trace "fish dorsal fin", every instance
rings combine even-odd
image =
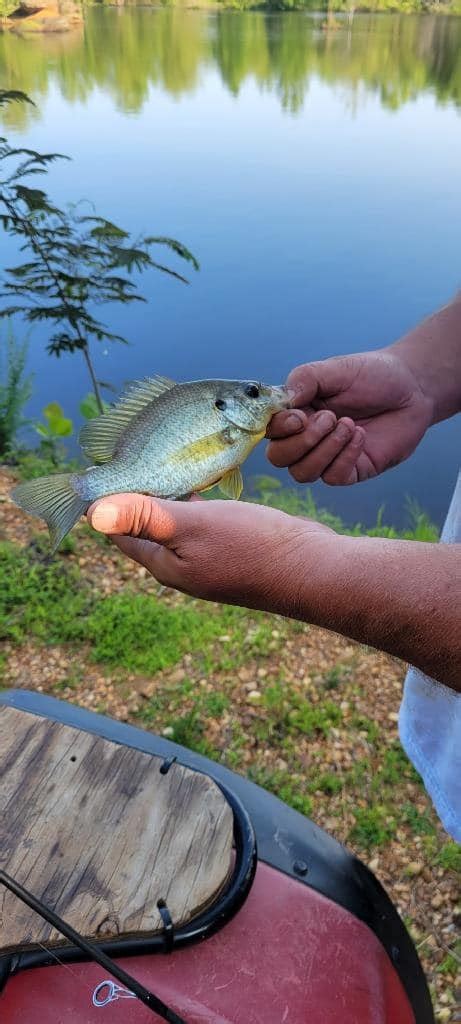
[[[108,412],[101,415],[84,425],[79,434],[79,442],[86,455],[97,463],[102,463],[111,460],[121,436],[131,421],[147,406],[164,392],[175,386],[175,382],[168,378],[157,376],[132,383],[115,405]]]
[[[239,468],[231,470],[222,477],[219,482],[219,487],[223,494],[232,499],[238,500],[243,489],[243,481],[241,472]]]

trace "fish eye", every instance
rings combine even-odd
[[[255,384],[248,384],[245,388],[245,393],[248,397],[253,398],[258,398],[260,393],[258,386]]]
[[[226,408],[226,404],[225,400],[221,399],[217,399],[215,403],[215,407],[219,410],[223,410]]]

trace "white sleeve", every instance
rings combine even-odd
[[[446,830],[456,841],[461,843],[461,692],[458,693],[415,669],[411,668],[406,677],[399,719],[400,739],[407,755],[422,778],[426,789]],[[461,543],[461,472],[460,474],[441,538],[442,543]]]

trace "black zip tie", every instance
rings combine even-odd
[[[100,949],[84,938],[45,904],[26,889],[4,871],[0,869],[0,882],[10,891],[75,945],[107,971],[131,992],[145,1005],[169,1024],[185,1024],[187,1023],[161,1000],[125,971]],[[168,911],[168,917],[173,928],[170,915]]]
[[[161,766],[159,770],[162,775],[166,775],[169,771],[171,767],[177,760],[177,756],[176,755],[169,758],[165,759]]]
[[[167,905],[165,900],[161,899],[156,903],[163,923],[163,935],[165,947],[165,953],[169,953],[173,949],[174,939],[174,925]]]

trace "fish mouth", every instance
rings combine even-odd
[[[294,388],[286,385],[280,385],[273,388],[277,402],[277,411],[281,411],[293,407],[293,403],[296,396],[296,392]]]

